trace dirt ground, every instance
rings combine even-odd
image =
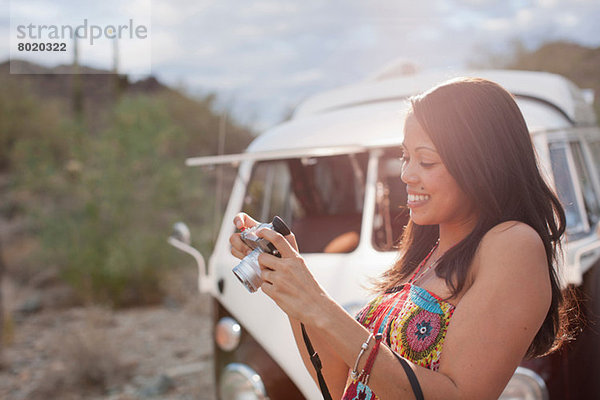
[[[179,299],[166,299],[165,305],[116,311],[95,307],[49,308],[36,303],[36,293],[27,292],[13,285],[10,280],[5,279],[2,289],[5,306],[5,336],[0,375],[0,399],[9,400],[67,399],[174,399],[214,399],[212,361],[212,348],[209,299],[198,294],[188,297],[184,302]]]

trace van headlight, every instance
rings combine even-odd
[[[235,349],[239,345],[241,337],[241,327],[238,322],[234,319],[229,317],[223,317],[217,322],[215,329],[215,339],[216,343],[221,350],[226,351],[231,351]]]
[[[549,396],[547,388],[543,379],[538,374],[531,370],[523,367],[518,367],[498,400],[548,400]]]
[[[268,400],[262,378],[255,371],[245,364],[236,363],[232,363],[227,365],[221,375],[219,385],[220,400]]]

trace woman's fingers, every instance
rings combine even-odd
[[[240,259],[246,256],[251,250],[241,239],[239,233],[235,233],[230,236],[231,254]]]
[[[265,253],[263,253],[258,256],[258,262],[261,268],[261,273],[266,270],[277,270],[281,268],[282,263],[282,259],[272,255]]]
[[[245,257],[252,249],[245,244],[241,239],[239,233],[235,233],[230,236],[231,254],[237,258],[241,259]],[[238,213],[234,218],[233,222],[238,230],[243,230],[254,226],[259,223],[253,219],[245,213]]]
[[[244,258],[246,254],[239,251],[232,247],[231,248],[231,254],[235,257],[239,259],[243,259]]]
[[[286,258],[295,257],[297,254],[296,250],[293,248],[291,243],[286,240],[282,235],[273,230],[267,229],[261,229],[256,232],[257,236],[261,237],[267,240],[272,243],[279,252],[282,257]],[[292,234],[287,236],[293,236]]]
[[[263,268],[261,265],[261,278],[264,282],[270,284],[268,285],[272,285],[273,283],[273,277],[271,274],[273,271],[267,268]]]
[[[250,228],[253,227],[258,224],[258,222],[245,213],[238,213],[234,218],[233,222],[237,229],[241,230],[246,228]]]
[[[296,241],[295,236],[291,231],[290,234],[286,236],[285,237],[285,238],[293,247],[296,251],[297,253],[298,251],[298,246]]]
[[[283,281],[281,280],[285,278],[280,271],[276,271],[265,266],[266,265],[261,265],[261,278],[263,281],[261,288],[264,293],[268,295],[275,300],[280,297],[282,288]],[[280,261],[282,259],[275,258],[277,257],[270,256]]]
[[[314,290],[311,289],[312,284],[301,271],[303,266],[300,258],[280,258],[266,254],[259,255],[259,262],[261,266],[261,275],[263,282],[260,289],[268,296],[286,313],[291,317],[300,320],[307,320],[307,312],[310,312],[310,305],[314,303]]]
[[[263,253],[258,256],[258,260],[261,270],[261,278],[272,286],[278,284],[280,284],[285,281],[296,281],[289,273],[289,267],[293,268],[295,265],[289,265],[296,261],[289,259],[282,259],[269,254]]]
[[[275,294],[275,290],[273,285],[271,282],[264,280],[261,286],[261,290],[267,295],[272,298],[273,298]]]

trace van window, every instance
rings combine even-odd
[[[391,251],[395,250],[404,228],[408,222],[409,217],[409,213],[406,207],[407,199],[406,185],[402,181],[400,177],[402,165],[400,158],[402,154],[398,147],[393,149],[387,149],[383,155],[379,158],[378,169],[378,176],[376,190],[376,205],[373,225],[372,244],[375,249],[381,251]]]
[[[571,234],[584,231],[585,228],[583,218],[577,198],[577,194],[574,183],[574,179],[577,179],[575,172],[570,165],[569,157],[570,153],[566,143],[554,143],[550,145],[550,151],[551,167],[553,172],[557,193],[565,211],[567,223],[567,232]]]
[[[257,162],[253,169],[244,200],[243,211],[261,221],[271,221],[276,214],[286,221],[294,233],[301,252],[306,253],[343,253],[350,252],[358,246],[364,198],[367,161],[367,153],[359,154]]]
[[[592,226],[598,221],[600,213],[600,205],[591,179],[591,175],[583,153],[581,142],[571,142],[570,145],[582,192],[586,215],[589,225]]]

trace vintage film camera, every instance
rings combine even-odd
[[[233,268],[233,272],[237,277],[251,293],[256,292],[263,282],[261,276],[261,272],[257,257],[263,252],[280,257],[279,253],[273,244],[263,238],[259,238],[256,234],[256,231],[263,228],[271,229],[285,236],[289,235],[290,230],[285,223],[280,217],[275,216],[271,223],[262,223],[243,231],[240,236],[242,241],[251,248],[253,249],[251,253],[244,257],[237,266]]]

